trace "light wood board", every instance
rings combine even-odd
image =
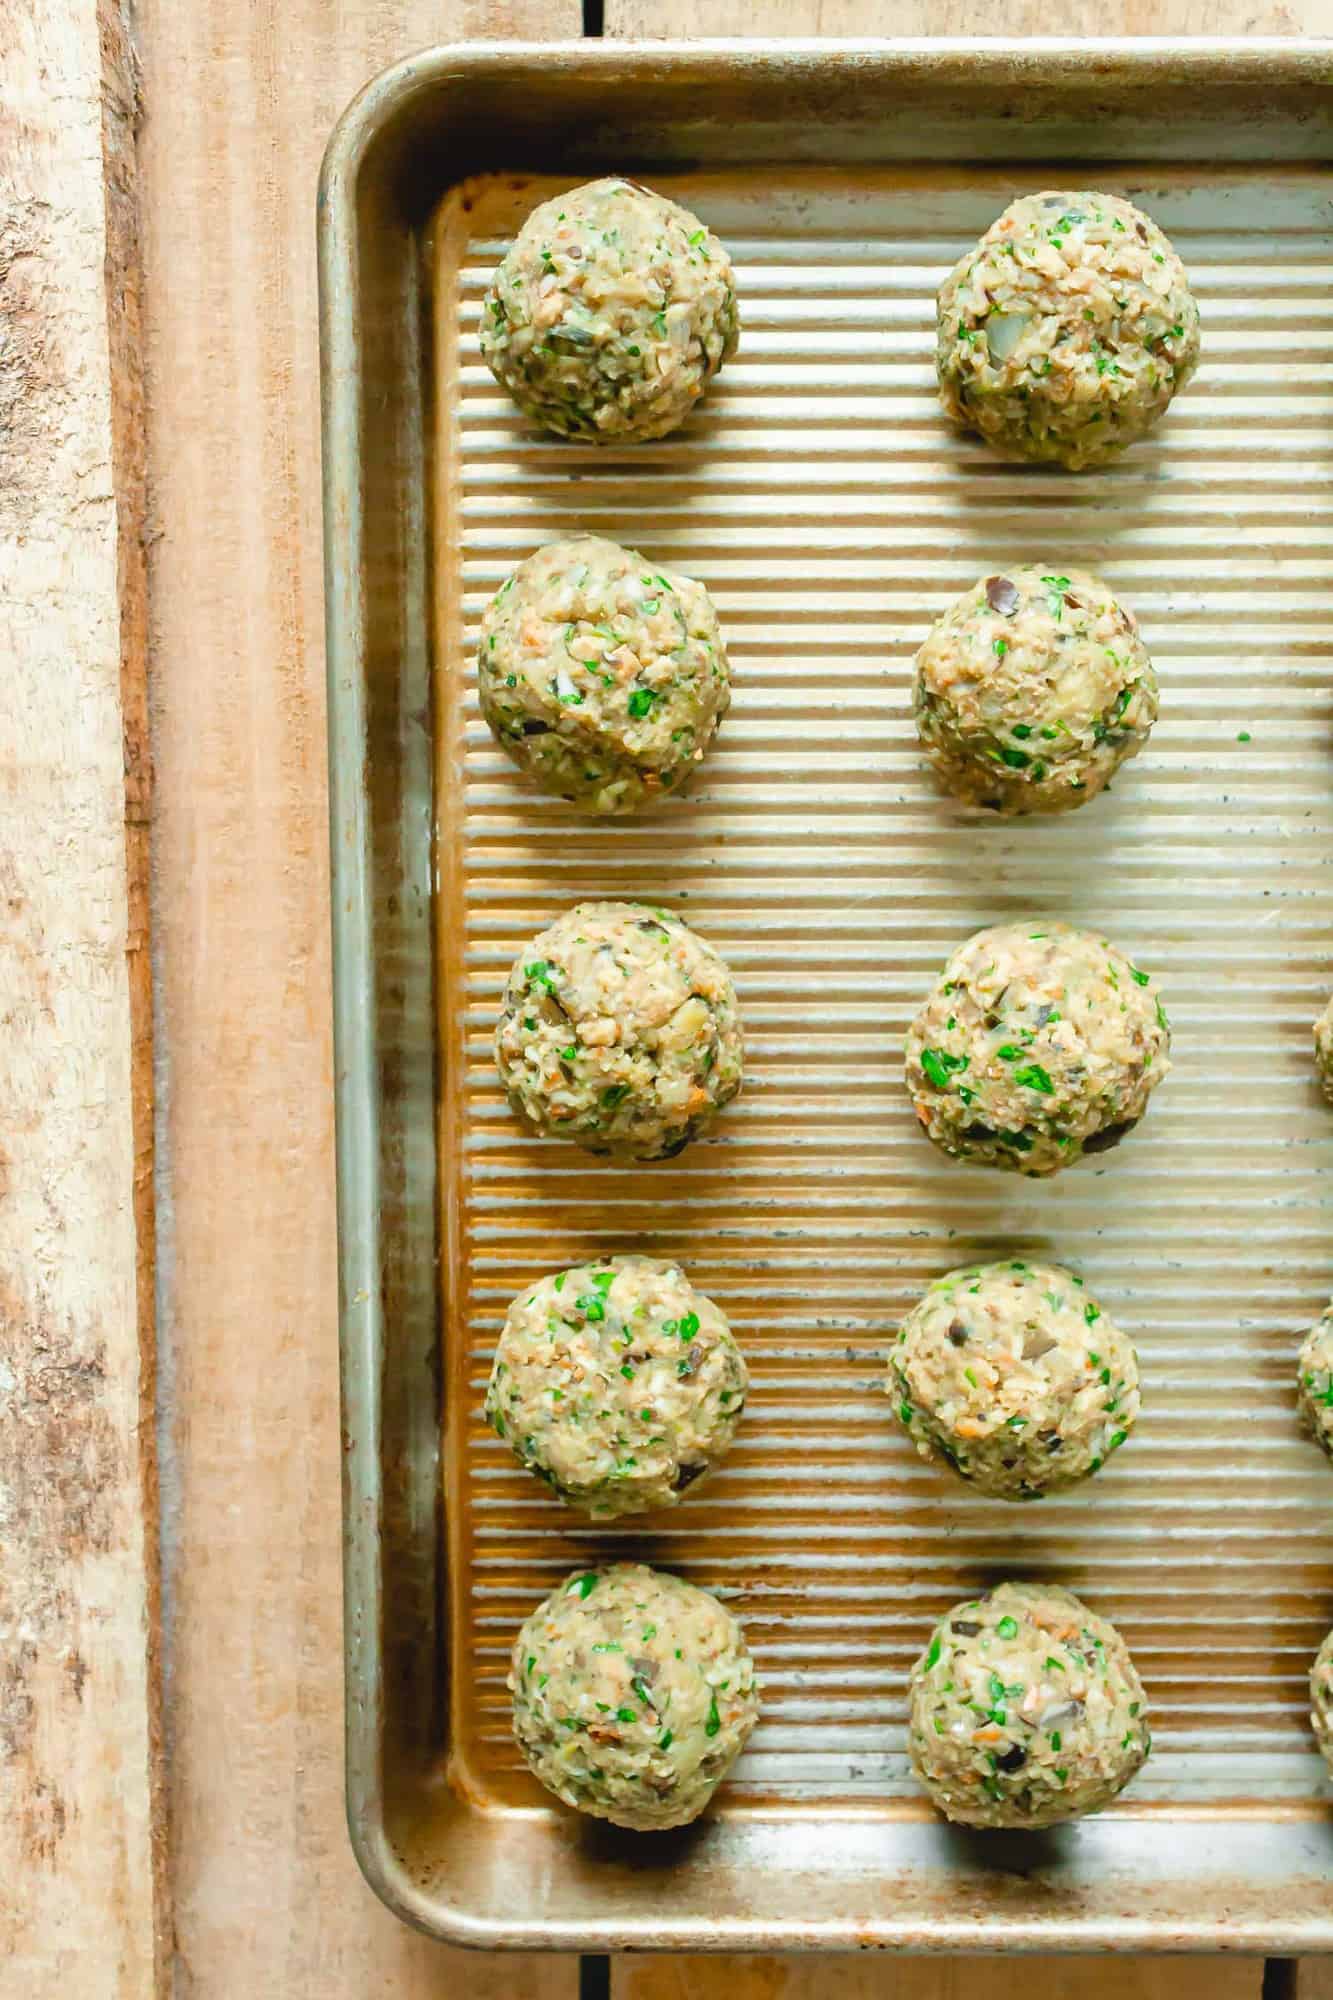
[[[735,1957],[717,1960],[701,1983],[696,1960],[617,1960],[613,1983],[613,2000],[709,2000],[725,1992],[736,2000],[958,2000],[1128,2000],[1258,2000],[1263,1978],[1262,1960],[1165,1960],[1140,1957],[1101,1961],[1066,1959],[895,1961],[848,1958],[801,1961]],[[1119,0],[1109,8],[1080,0],[1053,14],[1043,0],[900,0],[888,11],[863,0],[654,0],[606,0],[607,35],[664,39],[732,35],[857,35],[1188,34],[1328,32],[1333,10],[1322,0],[1290,6],[1271,0]]]
[[[339,1457],[314,203],[319,160],[333,123],[358,88],[388,62],[450,37],[578,32],[577,0],[144,0],[138,13],[148,114],[143,137],[150,467],[156,531],[151,569],[153,708],[158,780],[155,937],[162,1029],[164,1493],[171,1741],[172,1883],[180,1983],[194,2000],[420,2000],[447,1991],[517,2000],[572,2000],[577,1972],[569,1960],[488,1962],[447,1952],[392,1920],[360,1879],[343,1821]]]
[[[155,1693],[156,1515],[152,1458],[150,1025],[147,976],[145,653],[134,164],[135,82],[125,17],[107,0],[0,0],[4,87],[0,124],[0,784],[0,1559],[0,1989],[33,2000],[76,1992],[90,2000],[157,1993],[165,1966]]]
[[[1043,0],[897,0],[890,6],[872,4],[872,0],[606,0],[605,25],[608,36],[666,39],[744,35],[798,36],[1151,36],[1327,33],[1330,11],[1325,0],[1178,0],[1070,0],[1054,9]]]

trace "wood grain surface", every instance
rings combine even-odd
[[[11,699],[0,712],[0,986],[8,1034],[0,1103],[0,1524],[0,1990],[26,1999],[403,2000],[575,2000],[578,1970],[569,1959],[477,1959],[415,1937],[386,1916],[360,1880],[343,1830],[336,1349],[313,197],[318,160],[331,123],[358,85],[392,58],[449,37],[578,34],[578,0],[140,0],[143,204],[155,815],[162,1495],[173,1946],[158,1874],[163,1819],[154,1810],[152,1457],[142,1395],[151,1361],[143,861],[148,765],[142,737],[142,619],[132,70],[117,0],[0,0],[5,82],[0,131],[0,602],[11,625]],[[1064,2000],[1064,1995],[1233,2000],[1260,1993],[1257,1961],[911,1960],[618,1960],[614,2000]],[[888,16],[865,0],[606,0],[609,34],[1328,31],[1329,7],[1213,0],[1075,6],[1055,21],[1031,0],[911,0]],[[1333,1991],[1324,1967],[1301,1967],[1303,2000]]]
[[[191,2000],[418,2000],[448,1990],[515,2000],[571,2000],[577,1973],[569,1961],[464,1961],[407,1931],[384,1911],[360,1879],[343,1821],[339,1462],[314,205],[318,164],[332,124],[360,85],[393,59],[453,36],[578,33],[577,0],[507,0],[485,5],[416,0],[142,0],[139,22],[148,113],[143,138],[151,479],[157,531],[152,560],[153,711],[158,775],[156,945],[161,1023],[163,1472],[170,1678],[172,1869],[179,1980]]]
[[[1323,0],[1157,0],[1070,0],[1054,11],[1045,0],[897,0],[890,9],[867,0],[606,0],[605,21],[607,35],[661,39],[765,34],[776,36],[1061,36],[1276,34],[1327,33],[1331,9]]]
[[[703,1976],[697,1958],[617,1959],[612,1982],[612,2000],[739,2000],[1260,2000],[1264,1961],[1256,1959],[1200,1960],[1137,1957],[1092,1959],[1086,1957],[913,1959],[862,1957],[801,1958],[722,1957],[710,1962]]]
[[[22,1996],[155,1994],[165,1971],[155,1685],[157,1511],[152,1467],[151,1050],[147,973],[145,602],[134,145],[135,81],[126,20],[110,0],[0,0],[4,85],[0,124],[0,591],[4,685],[0,736],[0,1548],[0,1990]]]
[[[613,2000],[701,2000],[725,1993],[744,2000],[963,2000],[1121,2000],[1259,2000],[1264,1968],[1259,1959],[1174,1961],[1133,1956],[1122,1960],[1032,1959],[898,1962],[892,1966],[853,1957],[815,1962],[746,1958],[717,1960],[703,1986],[690,1959],[616,1962]],[[1119,0],[1108,8],[1091,0],[1074,0],[1054,18],[1044,0],[898,0],[889,17],[865,0],[716,0],[606,0],[606,31],[612,35],[666,38],[758,33],[793,35],[1199,34],[1328,32],[1333,16],[1328,0],[1302,0],[1290,7],[1276,0]],[[1322,2000],[1322,1989],[1310,1987],[1310,2000]]]

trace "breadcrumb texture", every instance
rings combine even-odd
[[[1159,226],[1125,199],[1097,192],[1049,191],[1015,200],[946,278],[937,296],[937,371],[945,411],[1006,458],[1056,463],[1074,471],[1103,465],[1151,430],[1196,370],[1200,346],[1199,314],[1181,260]]]

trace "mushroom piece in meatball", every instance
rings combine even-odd
[[[535,1131],[572,1140],[589,1151],[625,1160],[657,1160],[677,1155],[736,1096],[742,1083],[743,1049],[738,1007],[730,973],[718,953],[678,917],[643,905],[607,902],[579,904],[555,921],[519,954],[509,976],[496,1035],[496,1062],[511,1106]]]
[[[497,1348],[485,1404],[486,1418],[523,1464],[565,1500],[596,1518],[612,1518],[671,1506],[703,1480],[729,1449],[745,1403],[748,1380],[744,1359],[719,1306],[692,1285],[677,1263],[622,1254],[543,1277],[512,1301]]]
[[[944,1461],[980,1493],[1022,1501],[1071,1485],[1095,1472],[1125,1441],[1140,1412],[1139,1372],[1134,1347],[1073,1274],[1058,1266],[1011,1259],[952,1271],[932,1284],[909,1313],[890,1352],[887,1388],[897,1414],[924,1458]]]
[[[759,1685],[741,1625],[714,1595],[676,1576],[634,1563],[570,1575],[529,1617],[515,1641],[509,1678],[515,1735],[526,1762],[540,1782],[566,1804],[627,1829],[650,1830],[686,1825],[700,1815],[739,1754],[759,1717]]]
[[[1098,578],[1080,570],[1017,566],[981,579],[936,623],[916,658],[915,714],[922,745],[943,788],[965,802],[1006,814],[1058,813],[1080,806],[1104,789],[1122,764],[1142,749],[1158,713],[1158,686],[1153,666],[1133,617]]]
[[[1333,1302],[1305,1335],[1298,1357],[1298,1407],[1305,1428],[1328,1456],[1333,1457]]]
[[[1124,1640],[1113,1626],[1061,1586],[1037,1582],[1009,1582],[957,1606],[940,1622],[910,1677],[909,1753],[915,1772],[937,1808],[951,1821],[981,1828],[1042,1828],[1100,1811],[1114,1799],[1141,1767],[1151,1749],[1144,1692]]]
[[[956,950],[907,1033],[906,1080],[918,1119],[935,1146],[961,1160],[1036,1176],[1052,1174],[1088,1153],[1105,1151],[1119,1142],[1144,1114],[1151,1093],[1169,1069],[1170,1031],[1156,982],[1104,938],[1058,922],[1036,919],[981,930]]]
[[[657,439],[677,429],[738,343],[739,323],[732,261],[712,231],[679,204],[623,178],[610,177],[568,190],[531,212],[500,263],[483,302],[479,338],[482,355],[496,378],[526,415],[550,431],[572,438],[615,444]]]
[[[937,368],[944,409],[1005,458],[1055,462],[1071,470],[1102,465],[1150,430],[1195,371],[1200,347],[1199,314],[1181,261],[1160,227],[1126,200],[1097,192],[1046,192],[1014,200],[945,279],[937,298]]]
[[[705,587],[677,571],[655,568],[645,556],[598,537],[582,536],[546,545],[524,560],[488,605],[482,620],[478,651],[478,686],[482,711],[501,748],[544,790],[597,815],[629,814],[653,807],[680,790],[698,767],[730,703],[730,667],[714,607]]]

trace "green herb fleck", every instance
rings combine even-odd
[[[1048,607],[1052,615],[1058,622],[1061,618],[1065,596],[1070,587],[1070,579],[1066,576],[1043,575],[1041,581],[1046,590]]]
[[[949,1076],[966,1070],[969,1066],[969,1057],[954,1055],[941,1049],[927,1048],[922,1051],[921,1066],[928,1080],[936,1089],[943,1090],[949,1088]]]

